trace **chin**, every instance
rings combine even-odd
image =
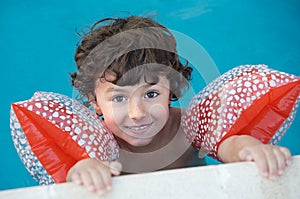
[[[148,138],[149,139],[142,139],[132,140],[129,142],[128,143],[133,146],[136,147],[143,147],[149,145],[151,143],[152,139]]]

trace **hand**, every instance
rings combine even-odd
[[[239,153],[238,155],[241,161],[252,161],[256,162],[257,165],[261,176],[268,178],[272,180],[276,180],[278,177],[283,175],[284,173],[285,168],[291,163],[291,156],[290,152],[287,148],[283,147],[266,144],[259,143],[259,144],[252,145],[244,147]]]
[[[68,171],[67,177],[67,181],[76,183],[76,184],[85,186],[89,191],[95,192],[100,195],[103,195],[112,189],[111,178],[112,175],[119,175],[122,167],[120,163],[119,162],[115,162],[101,161],[94,159],[90,158],[79,161]]]
[[[287,148],[283,147],[266,144],[261,143],[260,141],[253,137],[246,135],[242,135],[238,136],[232,136],[226,139],[220,144],[218,152],[218,156],[222,161],[227,163],[231,162],[244,161],[254,161],[257,165],[261,176],[274,180],[278,178],[278,176],[282,176],[286,167],[291,163],[291,156],[290,152]]]

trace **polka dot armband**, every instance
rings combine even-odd
[[[68,170],[79,160],[87,158],[94,158],[102,160],[112,161],[118,159],[119,151],[118,145],[113,136],[106,128],[102,120],[93,112],[86,107],[75,100],[59,94],[43,92],[36,92],[32,98],[28,100],[12,104],[10,121],[11,135],[17,152],[26,168],[33,177],[40,185],[47,184],[65,182]]]
[[[205,155],[207,154],[217,159],[217,153],[219,145],[223,140],[233,135],[249,135],[258,139],[264,143],[277,144],[292,123],[296,113],[300,99],[299,95],[300,91],[300,78],[286,73],[270,69],[265,65],[243,65],[234,68],[222,75],[207,86],[193,98],[185,114],[182,118],[181,124],[188,138],[192,143],[192,145],[200,150],[199,154]]]

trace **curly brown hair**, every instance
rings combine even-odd
[[[96,82],[100,77],[104,79],[120,86],[129,85],[137,84],[143,76],[146,83],[153,84],[159,82],[159,77],[163,75],[170,80],[170,99],[174,101],[178,100],[183,94],[184,88],[188,88],[188,82],[191,78],[192,68],[188,66],[188,62],[184,65],[180,62],[176,48],[176,41],[173,35],[168,29],[149,18],[143,17],[131,16],[127,18],[108,18],[98,21],[90,28],[89,32],[83,35],[79,43],[75,53],[75,59],[78,70],[70,75],[72,80],[72,84],[80,93],[82,97],[86,97],[91,101],[95,101],[95,90]],[[106,79],[106,72],[113,72],[116,77],[113,81]]]

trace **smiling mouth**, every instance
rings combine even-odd
[[[129,126],[125,127],[127,128],[134,131],[141,131],[145,130],[151,126],[153,124],[151,123],[149,124],[142,125],[136,126]]]

